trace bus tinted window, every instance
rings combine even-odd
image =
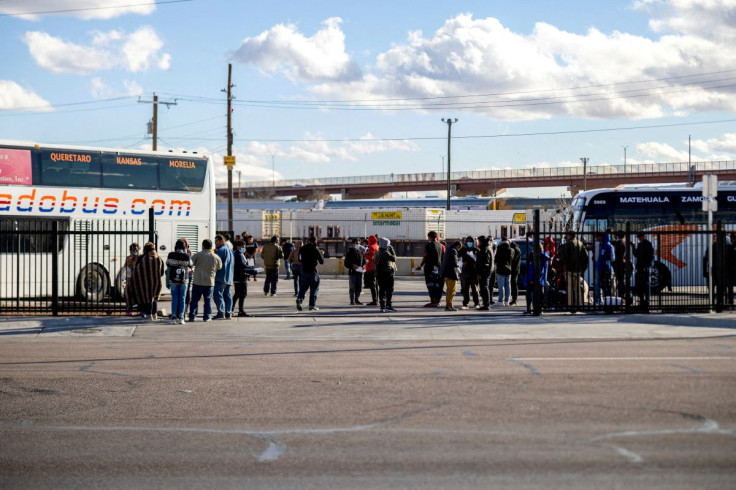
[[[101,167],[99,154],[84,152],[57,150],[41,151],[41,177],[43,185],[58,186],[89,187],[101,187]]]
[[[25,218],[3,217],[0,221],[0,254],[15,253],[27,254],[36,253],[52,253],[55,248],[57,252],[61,251],[63,244],[63,240],[59,240],[55,247],[52,233],[52,220],[41,218]],[[62,232],[69,229],[69,222],[65,220],[59,220],[59,231]]]
[[[102,155],[102,171],[103,187],[109,188],[128,189],[139,189],[154,190],[158,188],[158,164],[157,160],[154,156],[140,155],[131,155],[107,153]]]
[[[188,191],[201,191],[204,187],[207,165],[207,160],[201,159],[190,159],[178,157],[165,157],[159,159],[159,172],[160,180],[159,185],[161,190]]]

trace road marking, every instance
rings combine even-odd
[[[530,361],[610,361],[633,360],[641,361],[678,360],[736,360],[736,356],[713,356],[709,357],[536,357],[514,358],[509,360]]]

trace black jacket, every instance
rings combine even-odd
[[[511,261],[511,274],[520,274],[521,254],[521,250],[518,244],[514,241],[510,241],[510,246],[513,252],[513,255]]]
[[[457,270],[458,264],[458,251],[453,247],[448,247],[445,252],[441,268],[441,277],[454,280],[458,280]]]
[[[633,254],[636,259],[636,270],[640,271],[645,270],[652,266],[654,259],[654,248],[649,240],[644,239],[638,243],[635,249],[633,250]]]
[[[512,261],[514,254],[514,252],[508,241],[501,241],[497,248],[495,257],[496,271],[497,275],[508,276],[511,274]]]
[[[478,276],[490,275],[493,271],[495,267],[494,260],[494,254],[490,244],[481,247],[479,251],[478,258],[476,262],[476,272]]]
[[[314,244],[308,243],[300,248],[300,254],[302,265],[302,269],[303,273],[316,273],[318,264],[324,264],[324,257],[321,250]]]
[[[237,249],[233,251],[234,272],[233,279],[235,283],[243,283],[247,282],[248,275],[246,272],[247,265],[246,264],[246,258],[244,252],[237,251]]]
[[[476,276],[476,264],[480,250],[476,247],[469,247],[465,246],[459,251],[459,256],[462,258],[463,262],[461,273],[462,273],[463,277],[467,277]]]
[[[351,246],[347,253],[345,257],[344,264],[345,268],[347,268],[349,273],[351,274],[355,273],[353,266],[361,267],[365,264],[365,260],[363,254],[357,249]]]

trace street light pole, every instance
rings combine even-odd
[[[628,146],[624,145],[622,147],[624,151],[624,172],[622,173],[626,174],[627,156],[627,152]]]
[[[457,118],[452,119],[450,118],[442,118],[442,122],[446,123],[448,126],[447,155],[447,194],[446,209],[449,211],[451,208],[451,130],[452,124],[458,122]]]
[[[275,191],[275,155],[272,154],[272,185]]]
[[[580,159],[584,166],[584,176],[583,174],[584,180],[583,182],[584,186],[584,191],[587,191],[587,164],[590,158],[586,157],[581,157]]]

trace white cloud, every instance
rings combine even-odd
[[[410,32],[406,40],[377,55],[374,65],[361,71],[354,67],[345,47],[345,37],[336,18],[325,20],[325,27],[311,38],[300,33],[295,25],[278,25],[254,37],[246,38],[234,55],[237,60],[251,64],[268,74],[282,73],[290,79],[311,84],[309,89],[316,97],[338,100],[379,99],[444,98],[433,100],[390,102],[425,110],[444,109],[482,113],[498,119],[527,120],[565,116],[595,118],[653,118],[712,110],[736,112],[736,100],[732,73],[713,74],[735,69],[736,51],[733,46],[735,0],[675,0],[663,1],[641,0],[635,7],[644,13],[651,12],[655,34],[650,37],[615,31],[605,33],[593,28],[583,33],[568,32],[546,23],[538,23],[530,33],[515,32],[493,17],[475,19],[471,14],[461,14],[449,19],[433,33]],[[696,13],[715,22],[718,33],[710,33],[706,26],[697,29],[682,21]],[[498,94],[471,97],[467,94]]]
[[[15,15],[20,14],[19,17],[28,20],[37,20],[41,19],[41,14],[33,14],[33,12],[48,12],[42,16],[56,15],[77,17],[84,20],[97,19],[108,19],[128,14],[148,15],[154,12],[156,8],[155,2],[142,4],[146,2],[128,2],[117,0],[35,0],[31,2],[27,0],[5,0],[0,3],[0,13]],[[144,5],[134,5],[138,3]]]
[[[736,154],[736,133],[727,133],[718,138],[713,138],[705,140],[693,140],[691,144],[693,148],[703,153],[711,155],[711,159],[722,159],[722,153],[715,153],[718,152],[722,152],[729,156],[728,159],[733,159]]]
[[[648,157],[647,162],[684,162],[688,161],[688,154],[687,150],[678,150],[667,144],[658,142],[649,142],[636,145],[636,153]]]
[[[90,82],[90,89],[91,95],[95,98],[108,98],[120,96],[139,96],[143,94],[143,89],[136,81],[122,80],[123,90],[117,90],[111,87],[107,84],[99,77],[94,77]]]
[[[27,32],[24,37],[24,41],[28,46],[31,55],[38,65],[54,73],[65,73],[84,74],[103,70],[122,69],[132,72],[146,71],[153,65],[161,69],[167,69],[170,65],[170,55],[161,51],[163,43],[151,26],[144,26],[129,34],[121,30],[114,30],[106,32],[95,32],[90,45],[81,45],[66,41],[44,32],[34,31]]]
[[[322,22],[324,26],[311,37],[307,37],[297,31],[297,27],[292,24],[279,24],[257,36],[245,38],[240,47],[232,54],[235,60],[255,66],[266,73],[282,73],[292,80],[311,82],[334,80],[339,81],[353,80],[360,77],[360,70],[345,51],[345,36],[339,26],[341,18],[333,17]]]
[[[8,80],[0,80],[0,110],[21,110],[44,111],[51,111],[53,108],[50,103],[35,93],[33,90],[25,88],[15,82]]]
[[[657,142],[648,142],[636,145],[635,150],[637,155],[647,157],[645,163],[658,162],[679,162],[688,161],[689,156],[693,161],[704,161],[733,160],[736,156],[736,133],[726,133],[719,137],[707,139],[694,139],[690,142],[692,151],[690,156],[688,154],[688,144],[687,140],[682,141],[681,150],[677,149],[668,144]],[[637,160],[628,160],[636,164]]]

